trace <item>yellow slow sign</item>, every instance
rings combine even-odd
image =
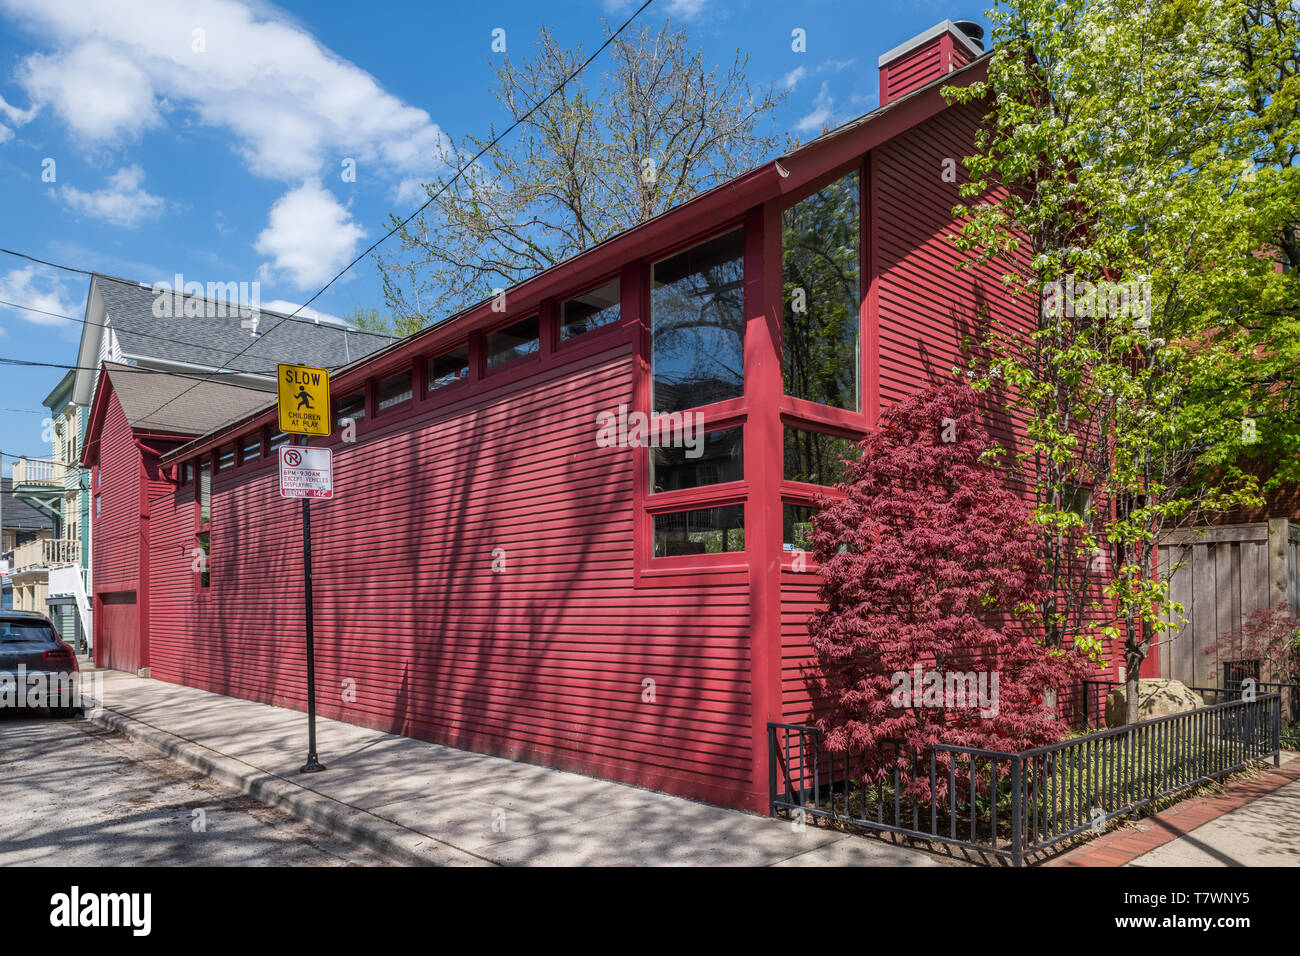
[[[279,430],[284,433],[317,436],[329,436],[332,432],[332,417],[330,413],[329,388],[329,374],[327,369],[295,365],[278,364],[277,370],[278,410]]]

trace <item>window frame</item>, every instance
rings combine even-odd
[[[421,368],[421,380],[422,388],[418,389],[422,400],[432,399],[435,395],[439,396],[461,391],[474,382],[475,351],[472,339],[467,338],[464,342],[441,350],[424,354],[416,366]],[[465,365],[465,373],[460,380],[434,387],[431,366],[434,361],[452,354],[463,348],[466,354]]]
[[[642,285],[641,310],[644,334],[640,360],[645,364],[648,377],[647,412],[655,412],[654,392],[653,315],[654,266],[733,232],[741,232],[742,289],[744,298],[747,303],[751,278],[751,262],[749,225],[744,217],[738,217],[640,260]],[[740,346],[742,362],[740,391],[738,395],[682,410],[726,415],[746,408],[746,341],[748,329],[748,307],[741,306],[746,315]]]
[[[501,375],[506,370],[517,370],[531,364],[540,364],[546,351],[545,346],[548,336],[548,325],[554,326],[554,308],[543,307],[552,301],[547,299],[547,303],[538,303],[534,308],[523,311],[523,317],[510,319],[478,333],[480,378],[487,379]],[[515,355],[494,365],[490,364],[491,359],[490,342],[491,336],[530,321],[537,321],[537,348],[531,352]],[[552,313],[551,320],[548,324],[548,312]]]
[[[603,453],[625,452],[632,471],[633,495],[633,585],[639,588],[699,584],[699,575],[720,575],[729,579],[748,572],[753,556],[752,520],[749,502],[756,464],[749,453],[748,397],[743,389],[741,395],[686,410],[683,414],[702,414],[705,434],[737,426],[744,429],[745,476],[743,480],[654,493],[650,480],[650,447],[642,445],[626,449],[603,449]],[[750,297],[761,264],[756,259],[754,243],[761,237],[753,232],[753,221],[747,214],[725,220],[627,263],[620,277],[621,321],[612,325],[636,329],[633,357],[633,395],[628,410],[651,414],[653,385],[651,292],[653,264],[734,231],[742,230],[743,281],[745,290],[746,340],[752,311]],[[744,505],[745,550],[721,553],[654,557],[654,515],[728,505]],[[567,341],[566,346],[585,341],[595,335],[581,335]],[[749,384],[747,368],[742,379],[746,390]]]
[[[392,371],[380,378],[375,378],[373,387],[374,399],[375,418],[391,415],[406,408],[410,408],[414,404],[418,390],[416,369],[411,365],[402,369]],[[409,393],[406,397],[396,401],[381,398],[381,389],[388,384],[402,377],[406,378],[406,387]],[[382,405],[382,401],[391,401],[387,406]],[[335,423],[337,428],[337,417]]]
[[[625,301],[625,287],[623,270],[618,270],[596,281],[577,287],[578,290],[555,299],[555,319],[553,326],[552,352],[566,351],[573,348],[579,343],[587,343],[594,341],[596,337],[624,327],[626,318]],[[564,307],[567,303],[611,283],[617,283],[619,292],[619,318],[602,326],[576,334],[568,338],[564,338]]]
[[[193,566],[194,550],[201,548],[201,539],[207,537],[208,548],[205,554],[206,572],[191,570],[192,597],[196,600],[202,599],[212,591],[211,558],[212,507],[214,495],[215,453],[206,454],[195,460],[195,480],[193,484],[193,523],[192,548],[187,556]],[[202,510],[203,476],[205,472],[208,476],[209,511],[207,520],[204,520]]]
[[[875,258],[874,223],[878,215],[877,190],[874,185],[875,165],[870,151],[830,170],[782,198],[773,208],[775,224],[779,228],[788,209],[856,171],[859,178],[859,376],[858,380],[859,410],[855,412],[813,402],[786,394],[782,380],[779,408],[784,422],[789,415],[791,426],[813,430],[846,429],[863,432],[873,425],[880,407],[879,367],[873,359],[879,351],[878,308],[878,265]],[[773,247],[777,255],[775,282],[782,299],[778,304],[778,362],[783,362],[784,336],[784,300],[783,283],[784,251],[783,237],[779,233]]]

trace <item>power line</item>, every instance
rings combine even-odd
[[[113,282],[137,289],[156,289],[156,284],[126,278],[99,271],[91,270],[39,258],[16,250],[0,247],[0,254],[5,254],[60,270]],[[291,314],[246,306],[250,313],[270,316],[286,321],[292,321],[305,325],[318,326],[322,324],[318,319],[298,318],[298,313],[307,306],[305,302]],[[370,335],[392,338],[384,334],[353,326],[345,322],[335,323],[328,321],[325,325],[359,335]],[[183,289],[175,289],[169,294],[186,295],[232,308],[241,306],[228,300],[211,299],[205,296],[185,293]],[[80,322],[83,320],[13,303],[4,303],[17,308]],[[173,339],[165,339],[174,343],[200,347],[195,343]],[[124,330],[137,335],[145,335],[128,328]],[[102,323],[89,323],[98,327]]]
[[[645,0],[642,4],[581,63],[550,92],[481,149],[417,209],[358,255],[290,315],[291,319],[317,299],[345,274],[380,245],[424,211],[451,186],[486,153],[492,149],[546,103],[560,92],[604,51],[654,0]],[[151,417],[187,393],[187,389],[152,411]],[[232,361],[244,354],[253,343],[252,341],[227,361]],[[268,336],[274,333],[276,327],[266,331]]]
[[[9,452],[0,451],[0,457],[7,458],[17,461],[22,460],[30,462],[46,464],[65,464],[63,463],[32,456],[20,455],[15,455]]]
[[[204,373],[191,373],[135,366],[121,365],[119,370],[131,373],[160,375],[191,380],[198,382],[213,381],[215,376],[227,376],[250,375],[273,376],[273,371],[258,372],[230,371],[216,370]],[[55,368],[67,370],[83,370],[95,372],[100,371],[99,367],[72,365],[34,361],[0,356],[0,364],[22,367],[32,367]],[[270,394],[270,390],[236,382],[222,381],[223,386],[243,388]]]
[[[160,341],[224,355],[229,354],[229,350],[180,339],[143,332],[121,325],[114,326],[107,323],[93,322],[16,303],[0,299],[0,305],[31,312],[89,326],[101,328],[110,328],[126,332],[130,335]]]

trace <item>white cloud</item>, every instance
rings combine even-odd
[[[668,16],[684,20],[688,20],[697,16],[708,4],[709,0],[669,0],[664,7],[664,11]],[[610,15],[626,16],[640,5],[635,0],[604,0],[603,6],[606,13]]]
[[[9,104],[4,97],[0,95],[0,116],[15,126],[20,126],[31,120],[37,112],[36,107],[32,107],[27,110],[22,110]],[[13,129],[0,122],[0,144],[13,138]]]
[[[20,66],[17,77],[36,107],[49,107],[80,139],[93,143],[109,143],[138,136],[144,129],[160,125],[161,120],[151,81],[126,52],[108,44],[92,40],[69,50],[50,55],[32,54]]]
[[[143,220],[154,217],[161,213],[165,204],[161,197],[148,193],[143,187],[144,173],[140,166],[132,165],[119,170],[109,177],[107,188],[91,192],[84,192],[70,186],[62,187],[58,193],[59,198],[76,211],[120,226],[133,227]]]
[[[400,182],[393,191],[393,200],[400,207],[408,207],[413,208],[424,203],[430,197],[424,187],[424,180],[417,177],[408,177]]]
[[[669,0],[667,11],[669,15],[687,19],[693,18],[701,12],[707,4],[708,0]]]
[[[350,261],[365,231],[351,219],[350,214],[319,181],[312,180],[278,198],[271,210],[267,228],[260,233],[254,247],[260,253],[272,258],[262,266],[262,274],[267,278],[283,273],[295,287],[304,288],[324,283]]]
[[[823,82],[819,91],[814,100],[813,107],[811,111],[795,123],[794,128],[797,133],[820,133],[824,127],[830,125],[833,113],[834,101],[829,92],[828,82]]]
[[[78,319],[84,311],[76,302],[67,289],[64,281],[44,273],[38,273],[35,264],[15,268],[0,277],[0,300],[27,308],[20,309],[0,303],[0,311],[11,313],[31,323],[47,326],[68,327],[73,324],[60,316]]]
[[[92,145],[116,143],[162,123],[171,112],[191,112],[202,124],[230,132],[235,148],[256,175],[292,182],[336,174],[342,158],[355,158],[359,172],[396,181],[409,176],[431,176],[435,169],[433,155],[444,135],[425,110],[411,106],[383,89],[372,75],[333,53],[296,24],[236,0],[194,0],[180,5],[170,0],[0,0],[0,6],[28,25],[36,36],[55,47],[53,53],[29,55],[15,75],[35,105],[52,110],[77,137]]]
[[[805,76],[807,72],[805,67],[799,66],[785,75],[780,82],[781,87],[787,89],[793,89],[800,80]]]

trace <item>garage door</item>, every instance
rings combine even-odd
[[[129,672],[135,674],[139,667],[139,642],[136,591],[104,593],[100,595],[101,619],[95,622],[96,642],[101,644],[100,666]]]

